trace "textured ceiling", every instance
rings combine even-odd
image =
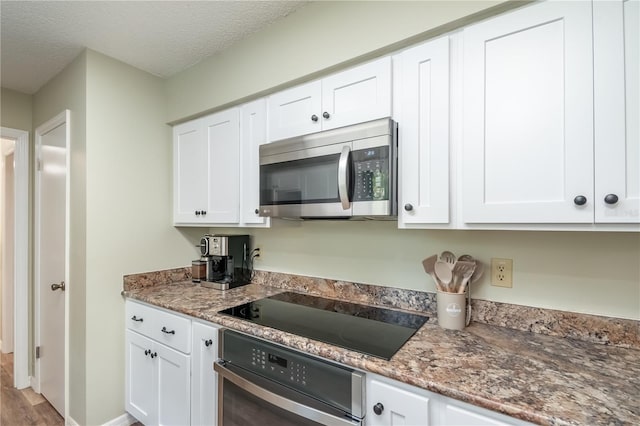
[[[304,5],[308,1],[9,1],[1,0],[0,5],[0,82],[3,87],[30,94],[34,93],[68,64],[86,47],[112,57],[160,77],[169,77],[232,45],[252,33],[256,32]]]

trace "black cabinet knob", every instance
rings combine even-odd
[[[587,203],[587,199],[585,196],[579,195],[574,198],[574,203],[579,206],[585,205]]]
[[[162,330],[161,331],[166,334],[171,334],[175,335],[175,330],[170,330],[170,331],[165,328],[167,327],[162,327]]]
[[[157,352],[153,352],[155,353],[151,353],[150,355],[152,359],[156,357],[157,357]]]
[[[379,403],[377,403],[373,406],[373,410],[376,415],[381,415],[384,409],[384,408],[383,404]]]
[[[196,210],[195,213],[196,216],[199,216],[200,215],[200,211],[198,210]]]
[[[314,114],[311,116],[311,120],[314,122],[317,122],[318,120],[318,116]]]
[[[607,194],[604,199],[605,203],[611,205],[612,205],[617,203],[619,199],[617,195],[615,194]]]
[[[203,215],[206,215],[207,213],[207,212],[203,210],[202,212],[201,210],[201,214]]]
[[[259,209],[255,209],[254,213],[255,211],[255,214],[259,214]]]
[[[413,208],[412,204],[408,203],[404,205],[405,212],[406,211],[412,211],[413,209]]]
[[[326,119],[330,118],[330,114],[329,113],[325,111],[324,113],[323,111],[323,117]]]
[[[151,354],[151,351],[149,350],[145,350],[145,356],[149,356],[147,355]]]
[[[210,338],[209,340],[207,340],[204,342],[206,347],[207,347],[211,346],[213,342],[212,341]]]

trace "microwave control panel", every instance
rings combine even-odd
[[[353,201],[368,201],[389,200],[390,191],[389,182],[389,174],[390,170],[389,157],[389,145],[359,150],[352,151],[352,158],[355,182],[354,186]]]

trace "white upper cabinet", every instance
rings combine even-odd
[[[399,122],[399,226],[403,227],[407,224],[446,224],[450,222],[450,209],[449,124],[449,37],[443,37],[407,50],[395,57],[399,62],[399,84],[394,88],[400,92],[396,97],[395,117]]]
[[[592,223],[594,218],[593,202],[593,88],[592,19],[590,2],[552,2],[532,5],[479,23],[464,29],[464,100],[462,162],[462,220],[468,223]]]
[[[174,126],[173,130],[174,148],[174,171],[174,225],[195,225],[238,224],[240,216],[240,113],[237,107]]]
[[[629,0],[623,1],[594,1],[594,75],[595,135],[595,192],[593,201],[595,208],[595,221],[599,223],[640,223],[640,110],[639,106],[640,80],[640,2]]]
[[[334,74],[323,79],[298,86],[271,95],[268,99],[268,141],[274,141],[376,119],[391,116],[391,57],[386,57]]]
[[[269,226],[270,218],[259,217],[259,146],[266,143],[266,102],[264,98],[241,106],[241,136],[240,185],[241,189],[240,218],[240,223],[261,226]]]
[[[321,121],[323,130],[331,129],[391,116],[391,57],[385,57],[330,76],[322,80],[322,106]]]
[[[204,216],[200,213],[208,208],[208,177],[207,148],[201,119],[174,126],[173,131],[173,160],[174,168],[173,172],[174,190],[173,196],[174,210],[174,223],[180,223],[188,222],[193,223],[204,222]]]
[[[204,124],[206,139],[208,147],[208,159],[209,205],[205,215],[207,222],[216,223],[237,223],[239,219],[239,164],[240,146],[239,111],[236,107],[204,118]]]
[[[284,139],[294,136],[316,132],[321,130],[320,112],[322,107],[321,98],[321,84],[319,80],[298,86],[274,94],[268,97],[269,119],[269,141]]]

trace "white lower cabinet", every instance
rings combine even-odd
[[[213,365],[217,357],[218,339],[218,330],[216,326],[193,321],[189,317],[173,314],[161,309],[128,300],[126,304],[126,317],[125,374],[125,410],[145,425],[215,425],[217,420],[217,385]]]
[[[462,402],[403,383],[367,372],[366,385],[366,399],[367,409],[365,418],[367,426],[482,426],[512,425],[523,426],[532,424],[508,416]]]
[[[192,374],[191,381],[191,425],[217,425],[217,379],[216,374],[213,369],[213,364],[217,358],[218,346],[218,327],[197,322],[193,322],[193,329],[191,365],[191,370]]]
[[[155,389],[156,385],[154,383],[156,377],[153,360],[149,356],[148,352],[153,344],[151,340],[127,329],[126,334],[126,346],[125,350],[126,354],[125,362],[126,366],[125,405],[126,410],[142,423],[147,424],[153,424],[155,415],[154,396],[150,389]]]
[[[366,422],[367,426],[381,426],[428,425],[433,424],[429,421],[430,401],[429,395],[424,395],[399,383],[391,384],[387,379],[383,379],[367,373],[366,386],[367,403]]]
[[[440,411],[440,424],[447,426],[493,425],[496,426],[502,426],[518,424],[526,424],[515,419],[511,419],[498,413],[493,413],[481,408],[459,402],[444,401]]]
[[[126,335],[126,379],[125,404],[126,410],[143,423],[149,425],[182,425],[189,424],[190,418],[190,369],[189,356],[181,353],[128,329]]]

